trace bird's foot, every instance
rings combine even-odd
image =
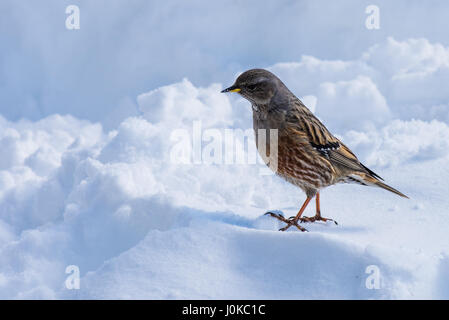
[[[302,224],[303,222],[308,223],[312,223],[317,221],[321,221],[325,222],[330,221],[334,222],[337,226],[338,225],[337,221],[334,220],[329,218],[325,218],[320,215],[316,214],[318,215],[316,215],[312,217],[300,217],[299,220]],[[293,219],[296,217],[292,217],[289,219]]]
[[[287,224],[285,227],[279,229],[279,231],[286,231],[289,227],[294,226],[298,228],[298,229],[303,232],[308,230],[298,224],[298,220],[292,219],[286,219],[282,214],[278,214],[271,212],[266,212],[265,215],[269,215]]]

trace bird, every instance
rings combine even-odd
[[[287,87],[277,76],[265,69],[250,69],[238,76],[233,85],[220,92],[225,93],[232,92],[240,95],[251,103],[253,118],[253,126],[257,148],[261,154],[258,138],[260,130],[277,130],[277,136],[276,145],[265,137],[266,145],[264,149],[266,154],[261,157],[276,154],[277,166],[269,166],[276,174],[292,184],[300,188],[306,194],[306,199],[296,215],[286,219],[281,213],[267,212],[267,214],[287,224],[279,231],[285,231],[293,226],[302,231],[308,231],[298,223],[322,221],[331,221],[337,224],[333,219],[322,217],[320,207],[320,189],[340,183],[353,183],[365,186],[374,186],[382,188],[405,198],[409,198],[399,191],[384,183],[380,176],[361,163],[355,154],[339,139],[334,136],[326,127]],[[309,203],[315,196],[316,202],[316,215],[309,217],[302,217],[303,213]]]

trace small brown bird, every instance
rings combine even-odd
[[[232,86],[221,92],[237,92],[245,98],[252,104],[253,114],[253,125],[255,132],[257,146],[259,151],[258,135],[259,129],[277,129],[278,134],[277,149],[277,164],[276,173],[289,182],[301,188],[305,193],[307,197],[296,216],[286,219],[282,215],[271,212],[266,213],[288,224],[279,230],[285,231],[291,226],[295,226],[302,231],[307,231],[298,222],[335,221],[321,216],[319,191],[323,188],[338,183],[355,183],[366,186],[375,186],[385,189],[402,197],[409,198],[397,190],[381,182],[382,178],[361,163],[350,149],[330,133],[317,117],[289,90],[279,78],[267,70],[259,69],[251,69],[240,75]],[[312,217],[302,217],[303,212],[313,197],[316,197],[316,215]],[[267,140],[266,150],[268,156],[270,152],[270,144]]]

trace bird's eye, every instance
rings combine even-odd
[[[256,87],[256,85],[254,84],[250,85],[247,85],[247,89],[252,90],[254,90]]]

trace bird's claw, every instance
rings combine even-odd
[[[269,211],[264,214],[265,215],[269,215],[275,217],[273,216],[278,216],[283,217],[283,214],[281,213],[276,213]]]
[[[285,231],[290,227],[293,225],[293,226],[297,227],[300,231],[304,232],[308,232],[309,231],[305,228],[299,225],[297,221],[291,220],[293,221],[289,221],[285,227],[279,229],[279,231]]]
[[[286,223],[290,222],[280,213],[279,214],[275,213],[268,211],[270,212],[267,212],[263,215],[270,215],[270,216],[275,218]]]
[[[286,219],[282,214],[278,214],[271,212],[266,212],[265,215],[269,215],[287,224],[285,227],[279,229],[279,231],[285,231],[290,227],[293,225],[297,227],[301,232],[309,231],[303,227],[299,225],[297,220],[289,218],[290,219]]]
[[[321,217],[320,215],[316,215],[312,217],[300,217],[299,219],[300,223],[312,223],[318,221],[322,221],[324,222],[331,221],[335,223],[335,225],[338,225],[337,221],[333,220],[333,219]]]

